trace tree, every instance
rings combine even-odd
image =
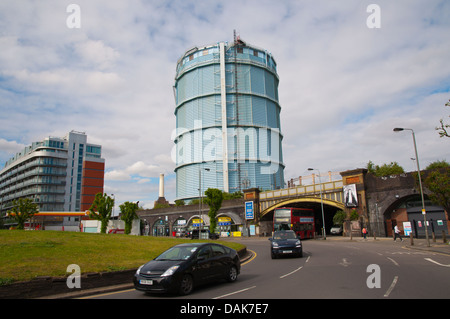
[[[372,161],[368,161],[367,168],[368,172],[373,174],[378,177],[380,177],[399,174],[404,173],[404,169],[396,162],[392,162],[389,164],[384,164],[380,167],[379,165],[375,165]]]
[[[101,233],[106,233],[106,228],[109,220],[110,220],[113,207],[114,207],[114,199],[106,194],[97,193],[93,202],[89,210],[89,217],[93,219],[101,221]]]
[[[200,201],[200,200],[199,198],[195,198],[191,200],[190,200],[188,204],[189,205],[199,205]]]
[[[444,122],[442,118],[440,121],[440,126],[435,128],[435,130],[437,130],[441,138],[442,137],[450,137],[450,133],[446,130],[450,128],[450,125],[448,124],[444,124]],[[450,108],[450,99],[449,102],[446,103],[445,106],[449,106]]]
[[[163,203],[155,202],[153,209],[168,208],[170,207],[170,204],[168,203]]]
[[[345,212],[341,210],[338,210],[333,217],[333,224],[336,225],[342,226],[344,222],[347,217]]]
[[[30,198],[20,198],[13,201],[13,208],[8,212],[10,217],[12,217],[18,224],[17,229],[23,230],[25,221],[33,217],[38,211],[38,205],[34,203]]]
[[[226,200],[234,199],[243,198],[243,193],[241,191],[237,191],[233,193],[228,193],[224,192],[223,195],[223,199]]]
[[[428,188],[430,192],[429,197],[432,202],[444,208],[448,213],[450,210],[450,165],[445,161],[437,161],[428,165],[427,170],[431,171],[426,172],[424,178],[424,186]]]
[[[184,206],[185,205],[185,201],[183,200],[175,200],[175,206]]]
[[[440,160],[433,162],[429,164],[426,168],[426,170],[432,170],[444,168],[450,168],[450,164],[445,161],[446,160],[438,161]]]
[[[357,211],[355,211],[357,210],[353,208],[350,213],[350,216],[349,217],[351,221],[355,221],[359,219],[359,215]]]
[[[209,211],[208,215],[210,220],[210,232],[213,233],[215,232],[216,224],[217,224],[216,217],[217,213],[221,207],[221,206],[223,199],[223,193],[221,190],[213,188],[208,188],[205,192],[206,197],[204,201],[209,207]]]
[[[125,234],[130,234],[133,220],[137,219],[138,217],[137,213],[136,213],[139,208],[138,205],[139,201],[138,203],[134,203],[126,201],[127,202],[125,202],[119,206],[121,213],[120,219],[124,221],[125,223]]]
[[[376,170],[376,165],[370,160],[367,165],[367,167],[366,167],[369,173],[375,174]]]

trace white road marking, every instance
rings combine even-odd
[[[240,293],[251,289],[256,288],[256,286],[251,286],[253,287],[250,287],[243,289],[227,294],[212,298],[213,299],[218,299],[226,297],[232,295]]]
[[[398,280],[398,276],[395,276],[393,281],[391,285],[384,295],[384,297],[388,297],[394,288]]]
[[[450,265],[440,264],[442,263],[437,262],[430,258],[423,258],[426,260],[436,264],[440,266],[446,267],[450,267]]]
[[[297,269],[289,273],[279,277],[281,279],[286,277],[302,269],[304,267],[302,266],[298,268]]]
[[[341,263],[338,263],[341,265],[345,267],[349,266],[351,263],[352,262],[348,262],[346,258],[343,258]]]
[[[399,266],[399,264],[393,259],[389,257],[385,257],[388,259],[393,262],[396,266]]]

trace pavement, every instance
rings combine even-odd
[[[414,238],[412,239],[408,237],[403,237],[402,248],[428,251],[442,254],[450,256],[450,246],[449,242],[445,243],[443,242],[442,238],[437,238],[434,240],[430,237],[428,243],[425,238],[420,238],[418,239]],[[371,237],[366,240],[367,241],[382,241],[391,242],[395,241],[391,237],[387,238],[386,237],[374,239]],[[358,237],[353,239],[355,241],[365,241],[362,237]],[[396,240],[396,242],[400,242],[400,240]]]
[[[426,239],[417,239],[415,238],[411,241],[410,237],[404,237],[402,243],[399,239],[397,242],[402,248],[407,249],[419,250],[432,252],[450,256],[450,246],[449,242],[445,243],[443,242],[442,238],[438,238],[434,241],[429,237],[429,245]],[[76,299],[94,295],[135,288],[132,282],[119,285],[102,287],[86,290],[73,292],[64,294],[47,296],[39,298],[37,299]],[[352,237],[354,238],[339,236],[327,236],[325,240],[330,241],[355,242],[381,242],[386,243],[393,242],[393,238],[382,237],[374,238],[369,236],[366,240],[362,237]],[[232,237],[223,239],[229,241],[239,241],[245,244],[246,241],[253,240],[267,240],[269,237]],[[247,254],[241,259],[241,264],[253,257],[253,253],[247,250]],[[312,239],[315,240],[323,240],[322,238]]]

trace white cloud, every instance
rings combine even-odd
[[[150,181],[149,177],[150,178],[159,178],[159,175],[163,172],[161,167],[156,165],[151,164],[147,164],[142,161],[138,161],[129,166],[122,170],[114,170],[106,172],[105,177],[106,180],[111,180],[120,181],[131,180],[135,175],[139,183],[145,183]]]
[[[89,40],[84,42],[76,44],[75,47],[76,50],[88,66],[97,67],[101,69],[108,69],[114,67],[115,63],[120,56],[120,54],[114,49],[110,47],[105,45],[102,41],[97,40],[97,41]]]
[[[26,145],[20,144],[15,141],[8,141],[2,138],[0,138],[0,150],[7,153],[14,154],[22,150],[26,147]]]
[[[108,181],[126,181],[131,180],[131,179],[130,175],[123,171],[113,170],[111,171],[109,171],[105,172],[105,180]]]
[[[125,170],[126,172],[133,175],[137,175],[147,177],[154,177],[159,176],[160,171],[158,167],[156,165],[146,164],[142,161],[138,161],[130,166]]]

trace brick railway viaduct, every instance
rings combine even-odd
[[[254,225],[255,235],[271,234],[272,228],[273,210],[278,207],[298,207],[311,208],[315,209],[316,231],[322,229],[321,202],[323,201],[325,225],[327,234],[333,225],[332,219],[337,210],[343,210],[349,217],[351,210],[356,210],[360,219],[356,222],[346,222],[344,226],[344,236],[349,236],[352,228],[352,235],[360,235],[360,227],[367,227],[370,235],[375,235],[381,237],[392,236],[392,228],[396,223],[403,231],[403,223],[409,221],[412,225],[414,235],[418,237],[424,236],[424,225],[420,197],[413,173],[407,173],[382,177],[377,177],[369,173],[365,168],[339,172],[339,177],[332,180],[330,172],[328,181],[315,183],[316,176],[312,174],[312,184],[295,186],[293,179],[289,183],[289,188],[266,191],[260,191],[256,189],[243,190],[244,198],[224,201],[220,210],[217,215],[219,231],[242,231],[245,236],[250,226]],[[205,226],[209,225],[208,205],[197,205],[173,206],[166,208],[139,211],[138,216],[144,221],[146,234],[157,236],[170,236],[181,230],[191,229],[199,226],[202,221]],[[426,200],[426,209],[429,232],[434,230],[437,236],[441,235],[443,229],[448,235],[450,223],[448,212]],[[247,201],[254,201],[255,218],[251,220],[245,220],[244,206]],[[354,207],[346,200],[344,190],[349,188],[356,190],[357,205]],[[424,192],[426,199],[429,192],[425,187]],[[297,181],[301,181],[301,176]]]

